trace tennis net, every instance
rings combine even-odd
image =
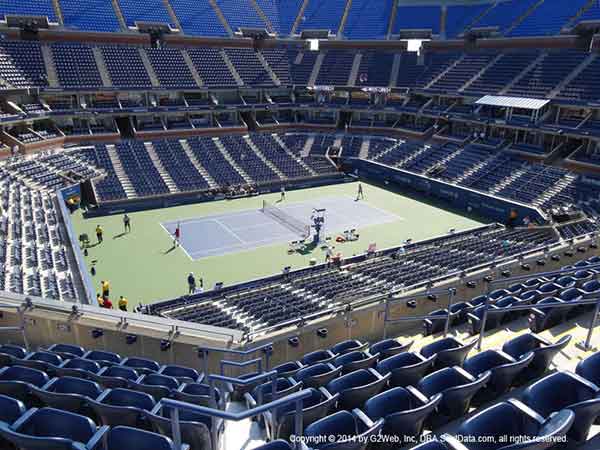
[[[261,209],[261,212],[270,217],[293,232],[298,234],[305,238],[310,235],[310,225],[301,221],[301,220],[295,218],[281,209],[268,202],[263,199],[263,205]]]

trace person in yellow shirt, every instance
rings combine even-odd
[[[122,311],[127,311],[127,308],[128,302],[126,298],[122,296],[120,296],[120,298],[118,302],[118,308]]]
[[[110,293],[110,283],[107,281],[103,280],[102,282],[101,280],[102,297],[109,297]]]
[[[99,225],[97,225],[96,230],[95,230],[97,238],[98,244],[102,243],[103,241],[103,230],[101,226]]]
[[[101,295],[99,294],[97,294],[97,302],[99,307],[104,307],[104,301]]]

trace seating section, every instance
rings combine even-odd
[[[87,0],[83,1],[73,0],[60,0],[60,4],[63,15],[64,23],[65,27],[89,31],[112,32],[120,31],[120,25],[110,0]],[[81,13],[85,10],[85,14]]]
[[[474,20],[478,18],[491,7],[489,4],[482,4],[478,5],[450,5],[447,10],[446,27],[446,34],[447,38],[453,38],[459,35],[467,29],[472,24]]]
[[[346,38],[351,39],[385,39],[387,35],[393,4],[393,0],[353,0],[345,24],[343,33]]]
[[[236,86],[237,84],[227,65],[221,53],[218,49],[210,48],[196,48],[187,50],[195,67],[201,78],[206,85],[211,87],[230,86]]]
[[[125,88],[146,88],[151,87],[151,82],[146,70],[138,49],[134,47],[114,46],[103,46],[101,49],[107,70],[113,85]]]
[[[138,22],[162,23],[174,26],[164,3],[160,0],[151,0],[143,4],[143,5],[134,0],[117,0],[122,13],[128,26],[134,26]]]
[[[350,74],[355,56],[355,52],[340,50],[329,50],[325,55],[324,59],[317,77],[316,84],[319,85],[333,85],[344,86],[348,85]]]
[[[218,6],[225,17],[230,26],[234,32],[243,27],[265,29],[266,25],[254,7],[254,2],[250,0],[215,0],[216,5]]]
[[[433,90],[440,90],[450,92],[457,91],[463,87],[463,85],[477,74],[491,62],[494,57],[491,53],[477,53],[466,55],[455,65],[434,83],[429,88]]]
[[[471,28],[480,28],[497,27],[500,34],[504,34],[508,30],[517,22],[520,17],[524,16],[526,12],[536,4],[538,0],[507,0],[509,1],[495,3],[494,7],[492,8],[478,20],[477,20],[472,24]]]
[[[345,9],[347,3],[346,0],[331,0],[326,2],[315,0],[309,0],[303,15],[300,20],[298,28],[299,32],[306,30],[327,30],[334,34],[337,34]]]
[[[565,86],[561,90],[558,94],[557,97],[570,100],[580,101],[597,102],[600,98],[599,93],[598,95],[600,71],[600,58],[596,58],[588,65],[572,80]]]
[[[58,22],[54,8],[51,0],[34,0],[26,2],[21,2],[10,0],[3,0],[0,4],[0,13],[3,19],[7,15],[24,15],[43,16],[47,16],[50,22],[58,23]]]
[[[90,88],[102,86],[102,82],[91,47],[75,44],[52,44],[52,52],[54,61],[59,80],[60,85],[66,88]]]
[[[156,75],[162,87],[169,88],[197,88],[198,86],[185,62],[182,53],[177,49],[169,48],[156,49],[152,48],[143,49],[147,54]]]
[[[302,0],[257,0],[257,3],[268,19],[273,29],[278,35],[285,36],[290,35],[295,22],[302,6]]]
[[[2,41],[0,44],[0,77],[12,86],[16,88],[27,87],[47,87],[47,77],[41,52],[40,44],[36,42],[14,41]]]
[[[236,70],[246,85],[253,86],[273,86],[273,81],[255,52],[251,49],[245,49],[237,48],[235,49],[226,49],[225,52],[230,60],[236,68]]]
[[[369,86],[386,87],[390,85],[391,79],[391,75],[395,54],[393,53],[374,51],[364,51],[362,54],[361,62],[359,67],[357,79],[355,83],[357,87],[363,85]]]
[[[407,6],[399,5],[394,22],[393,34],[398,34],[401,30],[424,29],[430,29],[433,34],[439,34],[440,30],[441,10],[440,6]]]
[[[169,0],[169,3],[172,7],[184,32],[191,35],[214,36],[227,36],[227,31],[219,19],[214,9],[209,1],[203,1],[199,2],[195,0]]]
[[[543,36],[559,34],[562,28],[568,24],[569,22],[587,2],[584,0],[578,0],[570,2],[563,2],[559,0],[544,0],[540,5],[509,33],[510,36]]]

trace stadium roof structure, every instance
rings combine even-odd
[[[481,105],[515,108],[531,110],[540,110],[550,102],[550,100],[544,99],[538,99],[519,97],[498,96],[490,95],[486,95],[475,102],[476,104]]]

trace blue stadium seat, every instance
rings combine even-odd
[[[178,400],[202,406],[211,406],[211,396],[210,387],[208,384],[194,383],[183,383],[177,391],[173,392],[173,397]],[[213,393],[217,404],[220,402],[221,396],[219,389],[214,388]]]
[[[537,335],[531,333],[527,333],[516,337],[503,344],[502,351],[516,359],[520,359],[530,352],[534,352],[534,357],[530,364],[521,372],[517,378],[517,383],[521,384],[541,376],[547,371],[555,355],[568,345],[571,339],[570,335],[564,336],[554,343],[548,341]]]
[[[597,385],[600,385],[600,352],[597,352],[583,360],[578,363],[576,369],[576,374],[588,380]]]
[[[385,419],[382,434],[394,436],[399,440],[393,444],[398,447],[410,444],[416,441],[423,431],[424,423],[428,416],[433,413],[442,399],[442,394],[438,394],[428,398],[412,386],[406,388],[398,387],[382,392],[366,401],[364,411],[371,420]]]
[[[0,347],[0,353],[9,355],[14,358],[19,359],[24,359],[27,354],[27,350],[21,346],[9,344],[2,344]]]
[[[338,406],[340,408],[349,410],[356,407],[359,407],[365,403],[367,399],[377,394],[383,390],[391,375],[390,374],[382,375],[373,369],[360,369],[350,373],[339,377],[329,382],[326,387],[331,394],[339,393],[340,395]]]
[[[463,443],[463,439],[448,435],[441,436],[449,449],[456,450],[543,450],[552,447],[560,438],[565,436],[574,419],[574,412],[567,410],[562,410],[547,421],[518,400],[512,399],[505,402],[500,402],[478,413],[461,424],[456,432],[456,436],[469,436],[469,443]],[[524,436],[526,440],[516,440]]]
[[[48,351],[59,354],[64,359],[70,359],[76,357],[82,358],[85,353],[85,349],[79,346],[68,344],[64,344],[58,343],[60,344],[54,344],[48,347]]]
[[[417,385],[417,389],[430,399],[437,394],[442,394],[442,398],[438,406],[438,410],[436,416],[429,419],[436,425],[444,424],[463,415],[468,412],[472,399],[479,390],[483,388],[491,376],[491,372],[485,372],[477,377],[471,375],[460,367],[456,366],[443,368],[424,377]]]
[[[559,411],[565,409],[572,411],[575,415],[573,423],[568,432],[568,436],[579,443],[587,440],[588,434],[592,425],[600,415],[600,400],[598,396],[600,388],[584,378],[569,372],[556,372],[537,381],[524,390],[521,397],[522,402],[547,419]]]
[[[146,429],[150,428],[146,420],[146,414],[153,409],[156,404],[152,396],[146,393],[120,388],[115,389],[107,389],[95,400],[89,400],[90,405],[103,425],[116,426],[120,425]]]
[[[448,314],[448,309],[438,309],[427,314],[430,316],[440,316],[440,319],[423,319],[424,335],[426,336],[430,335],[435,334],[444,330],[446,322],[446,317]]]
[[[49,382],[49,376],[44,372],[39,370],[20,366],[11,366],[0,369],[0,393],[17,399],[28,405],[32,404],[31,390],[33,386],[40,388]]]
[[[413,340],[405,344],[400,344],[397,340],[393,339],[385,339],[375,343],[371,345],[369,350],[372,355],[380,353],[380,359],[382,360],[394,355],[405,352],[413,345]]]
[[[216,448],[218,442],[213,445],[211,436],[212,422],[212,417],[181,410],[179,413],[179,424],[182,442],[189,445],[191,450],[199,450]],[[147,416],[155,432],[173,439],[171,423],[171,408],[158,403],[148,416]],[[221,422],[218,418],[216,422]],[[214,426],[219,427],[218,423]]]
[[[473,404],[481,404],[489,400],[495,399],[507,392],[512,387],[513,382],[520,372],[530,364],[534,357],[532,352],[527,353],[518,360],[503,352],[494,350],[486,350],[475,355],[467,359],[463,365],[464,370],[476,378],[488,371],[492,374],[485,389],[478,391],[473,399]]]
[[[176,378],[155,373],[151,373],[146,375],[142,375],[136,382],[131,385],[131,388],[137,391],[145,392],[151,395],[158,401],[164,397],[169,397],[173,392],[179,388],[180,384]]]
[[[252,408],[258,405],[268,403],[277,398],[280,398],[298,391],[302,388],[302,383],[297,382],[292,378],[277,378],[274,383],[272,381],[258,385],[251,392],[244,395],[249,408]],[[275,398],[273,395],[273,387],[275,387]]]
[[[102,389],[96,382],[73,377],[62,377],[55,378],[41,388],[32,387],[33,394],[44,404],[57,409],[61,409],[80,414],[87,415],[87,403],[89,399],[95,399],[102,393]]]
[[[470,350],[474,347],[477,341],[475,340],[467,344],[464,344],[453,337],[446,337],[433,342],[421,348],[420,354],[426,358],[428,358],[433,355],[437,355],[437,356],[434,362],[434,368],[438,369],[451,366],[461,366]]]
[[[307,366],[313,365],[319,363],[329,363],[333,361],[337,355],[330,350],[317,350],[304,355],[301,360],[301,363]]]
[[[333,362],[333,365],[337,367],[342,367],[342,374],[346,374],[359,369],[363,369],[374,368],[378,362],[379,356],[378,354],[372,355],[367,351],[352,351],[337,357]]]
[[[405,352],[390,357],[380,361],[376,367],[377,371],[382,374],[390,374],[390,386],[405,387],[410,385],[414,386],[432,369],[436,356],[435,354],[427,358],[419,354],[410,352]]]
[[[165,365],[160,368],[159,373],[160,374],[176,378],[180,383],[202,383],[205,374],[199,372],[195,369],[188,367],[176,365]]]
[[[4,395],[0,395],[0,423],[11,425],[20,417],[25,413],[26,409],[25,405],[20,401],[14,398]]]
[[[90,374],[89,378],[106,388],[126,388],[131,386],[140,376],[137,371],[128,367],[118,366],[107,366],[102,368],[95,374]]]
[[[125,358],[121,364],[125,367],[133,368],[137,372],[142,375],[147,374],[158,372],[160,369],[160,365],[156,361],[149,359],[145,358],[133,357]]]
[[[276,371],[280,377],[293,377],[298,371],[304,367],[299,361],[288,361],[290,362],[283,363],[272,368],[272,370]]]
[[[58,376],[70,376],[89,379],[100,371],[101,367],[97,362],[81,358],[74,358],[66,361],[59,367],[56,370]]]
[[[564,321],[568,312],[567,308],[536,308],[531,308],[531,312],[529,318],[529,327],[533,333],[537,333],[541,332],[558,324]],[[566,302],[556,297],[546,297],[535,304],[538,305],[563,304]]]
[[[305,367],[297,372],[294,378],[298,381],[301,381],[305,387],[312,387],[316,388],[327,385],[332,380],[338,377],[341,372],[342,368],[333,366],[333,364],[320,363]]]
[[[141,430],[125,426],[118,426],[108,431],[106,439],[107,444],[105,450],[122,450],[126,448],[134,448],[137,450],[189,450],[189,445],[183,444],[178,449],[169,438],[152,432]]]
[[[328,390],[322,387],[318,389],[310,388],[311,396],[302,400],[302,411],[303,429],[320,419],[327,416],[334,408],[339,398],[339,394],[332,395]],[[270,412],[265,413],[265,421],[270,428],[272,436],[282,439],[288,439],[294,433],[295,407],[295,403],[290,403],[276,410],[278,414],[274,415]]]
[[[33,408],[26,413],[10,427],[5,424],[0,424],[0,436],[14,444],[17,448],[31,450],[43,449],[48,450],[72,450],[76,449],[91,450],[97,447],[106,432],[108,427],[97,428],[93,421],[87,417],[53,408],[43,408],[39,409]]]
[[[50,374],[54,374],[59,366],[63,363],[63,359],[57,354],[49,352],[41,351],[37,351],[28,354],[24,360],[18,361],[20,365],[44,371]]]
[[[117,354],[113,352],[97,350],[90,350],[84,355],[84,359],[92,360],[96,362],[102,366],[115,365],[121,364],[122,358]]]
[[[362,411],[356,409],[352,412],[346,411],[340,411],[334,414],[319,420],[310,425],[305,429],[304,435],[309,442],[318,442],[311,446],[315,449],[342,450],[364,450],[370,441],[370,437],[380,432],[384,423],[384,419],[380,419],[375,422],[371,421]],[[332,443],[331,436],[336,436],[336,441]]]

